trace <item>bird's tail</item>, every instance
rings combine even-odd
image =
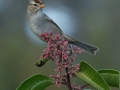
[[[64,35],[64,37],[69,43],[77,46],[84,50],[86,52],[92,55],[95,55],[96,53],[99,49],[98,47],[92,45],[82,42],[70,37],[69,36],[64,34],[63,37]]]

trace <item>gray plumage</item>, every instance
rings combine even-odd
[[[94,55],[95,55],[98,50],[99,49],[95,46],[82,42],[79,41],[63,33],[62,31],[56,23],[41,11],[43,10],[41,9],[34,4],[40,5],[41,4],[37,3],[33,0],[31,0],[29,5],[28,8],[28,12],[27,16],[28,24],[30,28],[35,35],[40,38],[40,36],[38,36],[44,32],[44,31],[48,32],[52,31],[54,34],[58,34],[65,38],[69,43],[77,46],[84,50],[88,53]]]

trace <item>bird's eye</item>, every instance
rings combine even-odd
[[[32,4],[35,6],[37,6],[37,4]]]

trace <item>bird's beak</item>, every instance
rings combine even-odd
[[[44,8],[45,6],[46,5],[42,4],[41,3],[40,8]]]

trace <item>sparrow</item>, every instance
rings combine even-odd
[[[85,51],[86,52],[92,55],[95,55],[96,53],[99,49],[99,48],[93,45],[88,44],[75,39],[69,36],[64,33],[63,32],[57,24],[50,18],[45,14],[42,12],[42,9],[45,7],[42,1],[40,0],[29,0],[29,4],[27,10],[27,18],[28,24],[31,30],[37,37],[41,39],[40,37],[40,33],[41,34],[44,32],[50,32],[52,29],[52,33],[55,34],[62,36],[65,40],[67,40],[70,45],[73,44],[71,45],[75,45],[79,47]]]

